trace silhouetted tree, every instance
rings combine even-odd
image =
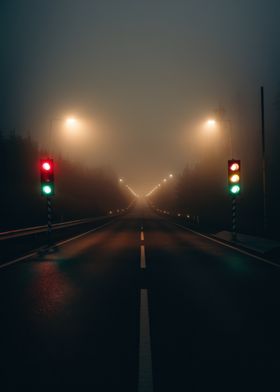
[[[1,230],[22,226],[46,223],[46,201],[40,194],[39,161],[40,157],[47,156],[46,152],[40,151],[38,145],[29,137],[25,138],[17,135],[13,130],[7,137],[0,137],[1,194],[0,213],[1,218],[0,223]],[[54,199],[54,220],[59,221],[107,214],[110,209],[125,208],[131,200],[131,195],[119,187],[118,176],[110,168],[86,168],[79,164],[57,157],[55,161],[55,177],[56,195]]]

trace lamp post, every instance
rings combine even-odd
[[[209,118],[206,123],[208,128],[214,128],[218,126],[216,125],[220,125],[223,123],[227,123],[228,125],[228,136],[229,142],[230,156],[233,157],[233,153],[232,134],[232,125],[231,121],[227,119],[217,120],[213,118]]]
[[[51,153],[53,145],[53,127],[54,123],[60,121],[64,121],[64,122],[67,127],[72,129],[77,126],[77,119],[74,117],[69,117],[65,119],[63,118],[54,118],[50,119],[49,126],[49,153]]]
[[[232,122],[228,119],[224,120],[220,120],[223,122],[228,124],[228,133],[230,148],[230,155],[232,159],[233,157],[233,152],[232,135]]]

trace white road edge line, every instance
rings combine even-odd
[[[251,257],[263,262],[271,265],[275,267],[280,268],[280,265],[277,264],[271,261],[261,257],[253,254],[244,250],[238,248],[234,246],[223,242],[196,231],[187,227],[181,225],[171,221],[168,221],[175,225],[187,231],[189,231],[197,235],[207,239],[211,241],[215,242],[223,246],[234,250],[240,253]]]
[[[86,235],[96,231],[113,223],[116,220],[112,221],[111,221],[104,224],[88,231],[76,236],[70,238],[66,240],[60,242],[55,245],[60,246],[77,239],[82,237]]]
[[[140,235],[141,241],[144,241],[144,233],[145,232],[141,231],[141,237]]]
[[[146,267],[146,263],[145,250],[145,246],[143,245],[141,245],[140,248],[141,253],[140,260],[141,269],[145,269]]]
[[[153,385],[152,362],[151,346],[150,331],[149,310],[148,307],[148,293],[147,289],[141,289],[140,296],[140,328],[139,351],[139,365],[138,392],[153,392]]]
[[[105,224],[102,225],[88,231],[76,236],[72,237],[68,239],[55,244],[55,246],[60,246],[77,239],[84,236],[88,234],[96,231],[116,221],[116,220],[105,223]],[[0,269],[7,267],[13,264],[17,263],[21,261],[26,260],[35,256],[36,256],[39,249],[36,251],[19,258],[13,260],[0,265]]]
[[[24,256],[11,261],[5,263],[0,265],[0,269],[5,268],[3,267],[7,267],[11,265],[19,262],[30,258],[37,255],[37,252],[34,252],[30,254]]]

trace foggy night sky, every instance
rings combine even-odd
[[[0,129],[6,131],[15,128],[18,133],[27,133],[39,140],[45,140],[50,120],[72,114],[86,121],[84,139],[66,141],[58,148],[68,156],[80,157],[86,164],[110,165],[138,192],[146,192],[170,172],[180,172],[188,162],[199,158],[199,148],[193,146],[191,141],[204,120],[221,104],[226,110],[226,117],[232,122],[234,130],[233,138],[236,158],[242,157],[254,144],[256,152],[250,159],[255,160],[260,152],[259,139],[259,87],[265,85],[267,112],[267,132],[270,156],[275,153],[277,114],[275,98],[280,89],[280,49],[279,36],[280,0],[192,0],[155,1],[101,0],[14,1],[1,1],[1,16]],[[54,136],[62,143],[60,124],[56,123],[53,130]]]

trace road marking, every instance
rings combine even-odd
[[[140,261],[141,269],[145,269],[146,267],[145,249],[145,246],[143,245],[140,246],[141,254]]]
[[[144,233],[145,232],[141,231],[141,241],[144,241]]]
[[[138,388],[138,392],[153,392],[153,385],[152,362],[151,348],[150,329],[149,313],[148,304],[148,294],[147,289],[141,289],[140,296],[140,330],[139,353],[139,371]]]
[[[108,222],[102,225],[88,231],[76,236],[70,238],[66,240],[60,242],[56,244],[53,245],[58,246],[60,246],[89,234],[103,228],[104,227],[116,221],[117,219],[114,220],[109,222]],[[0,265],[0,269],[7,267],[11,265],[31,258],[37,255],[38,251],[42,248],[40,248],[36,250],[36,251],[26,255],[13,260]]]
[[[187,231],[189,231],[197,235],[207,239],[213,242],[215,242],[223,246],[234,250],[238,252],[247,256],[249,256],[263,262],[271,265],[275,267],[280,268],[280,265],[269,260],[253,254],[229,244],[223,242],[196,231],[181,225],[171,221],[169,221],[173,224]]]
[[[88,231],[76,236],[70,238],[66,240],[60,242],[54,245],[60,246],[77,239],[82,237],[86,235],[96,231],[102,228],[107,226],[112,223],[116,221],[118,219],[111,221],[104,224]]]
[[[14,260],[10,261],[0,265],[0,269],[5,268],[3,267],[7,267],[18,262],[25,260],[37,255],[37,252],[32,252],[34,253],[31,253],[25,256],[23,256]]]

